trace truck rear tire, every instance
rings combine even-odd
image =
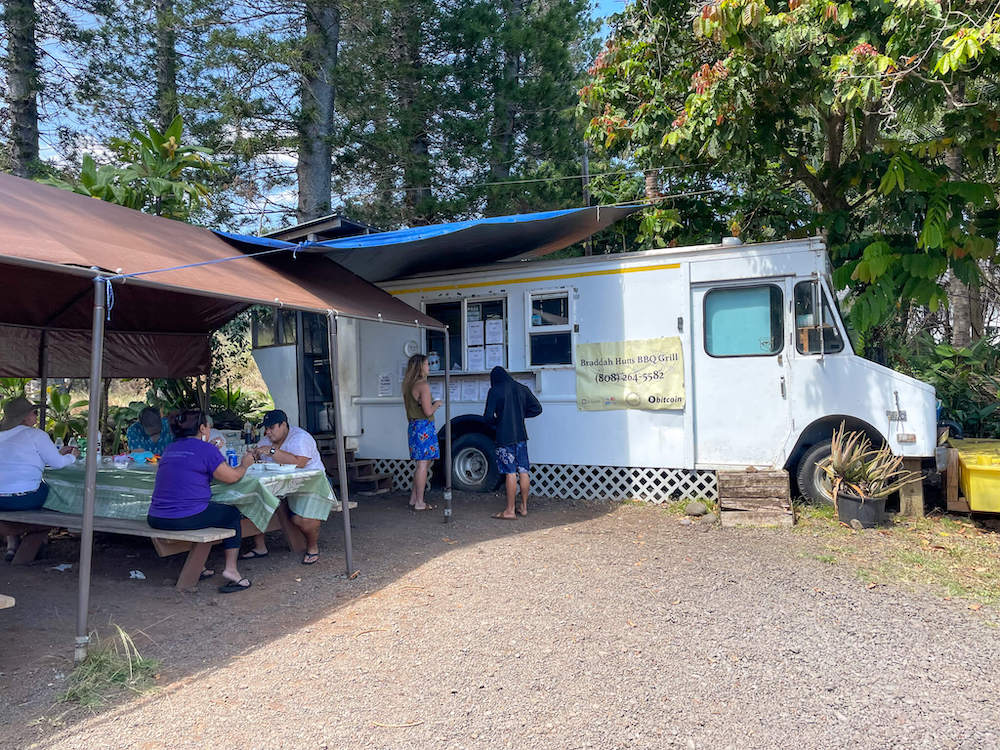
[[[452,471],[453,486],[458,490],[478,492],[488,492],[493,490],[499,482],[499,475],[494,458],[494,441],[480,433],[467,433],[454,440],[453,451]]]
[[[796,478],[799,489],[803,496],[808,502],[818,505],[831,504],[833,500],[831,483],[823,471],[817,464],[831,455],[831,440],[824,440],[810,447],[799,460],[796,473]]]

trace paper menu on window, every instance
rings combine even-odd
[[[449,398],[452,403],[461,400],[461,395],[462,387],[460,382],[456,379],[449,382]]]
[[[489,390],[491,385],[489,380],[483,380],[478,382],[479,396],[478,400],[485,403],[488,397]]]
[[[473,372],[485,370],[485,351],[483,346],[476,346],[468,348],[468,371]]]
[[[490,371],[493,367],[500,366],[504,366],[504,346],[497,344],[492,344],[485,347],[485,369]]]
[[[443,400],[444,392],[444,386],[442,381],[437,380],[429,382],[429,386],[431,395],[432,402],[435,401]]]
[[[504,320],[500,319],[493,319],[485,321],[485,340],[487,345],[504,343]]]
[[[476,402],[479,398],[479,389],[478,382],[474,379],[466,378],[461,381],[461,400],[465,402]]]
[[[484,342],[484,325],[483,321],[476,320],[467,322],[467,342],[469,346],[481,346]]]

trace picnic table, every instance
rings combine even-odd
[[[240,481],[233,484],[212,482],[212,501],[234,506],[261,531],[267,529],[282,499],[286,500],[290,509],[299,516],[326,521],[331,511],[340,511],[340,505],[331,488],[323,470],[269,471],[261,464],[255,464]],[[122,469],[103,464],[98,468],[94,515],[100,517],[145,521],[150,506],[155,479],[155,466],[146,464]],[[62,469],[45,471],[44,480],[50,489],[43,509],[78,515],[82,512],[85,469],[81,462]]]

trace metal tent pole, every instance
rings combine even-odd
[[[48,382],[48,331],[42,330],[40,339],[39,362],[40,386],[40,395],[39,426],[42,431],[46,431],[46,426],[48,402],[47,392]]]
[[[445,473],[445,482],[444,497],[445,501],[444,516],[444,522],[448,524],[452,515],[452,462],[451,439],[450,402],[450,371],[451,367],[450,348],[450,338],[447,325],[444,330],[444,352],[445,366],[444,389],[445,421],[445,459],[444,463]]]
[[[77,622],[74,657],[75,662],[79,662],[86,658],[89,641],[88,616],[93,543],[94,512],[95,506],[97,459],[96,447],[99,440],[99,416],[102,393],[102,369],[106,297],[105,281],[101,276],[93,279],[94,293],[89,391],[89,404],[87,434],[87,449],[82,520]]]
[[[339,376],[338,370],[339,362],[337,342],[337,317],[332,311],[327,314],[330,373],[334,405],[335,433],[339,482],[339,495],[342,506],[347,574],[348,580],[354,573],[350,520],[349,497],[343,416],[340,399]]]

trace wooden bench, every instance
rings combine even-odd
[[[144,521],[94,517],[94,531],[150,538],[157,552],[161,557],[187,551],[187,557],[176,584],[178,590],[186,591],[196,587],[212,546],[219,541],[236,535],[233,529],[212,528],[178,531],[154,529]],[[42,510],[29,511],[0,511],[0,533],[15,534],[25,534],[11,564],[18,565],[28,564],[35,559],[51,528],[62,528],[74,531],[82,530],[82,516]]]

